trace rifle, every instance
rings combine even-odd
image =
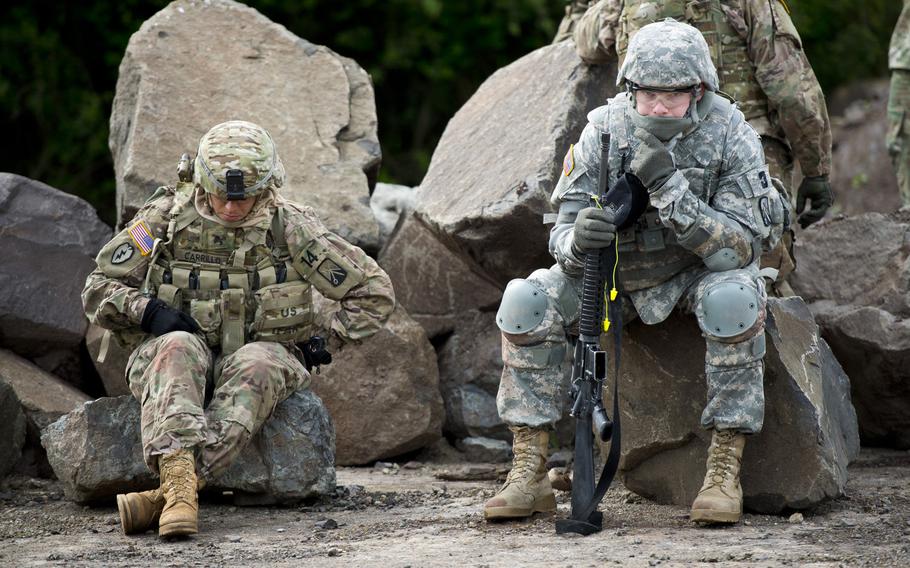
[[[572,415],[576,420],[573,474],[570,518],[556,521],[556,532],[588,535],[601,531],[603,515],[596,509],[616,474],[620,457],[621,437],[618,389],[622,319],[621,302],[615,277],[618,266],[618,237],[611,247],[587,253],[585,257],[578,339],[575,344],[571,379]],[[601,133],[601,165],[598,183],[598,194],[591,198],[591,206],[612,208],[617,229],[629,227],[648,205],[648,192],[638,178],[629,173],[623,174],[607,192],[608,170],[609,132]],[[604,383],[607,377],[607,353],[600,348],[600,335],[612,326],[614,342],[613,421],[609,417],[602,401]],[[611,439],[610,451],[599,480],[594,484],[593,441],[594,431],[603,443]],[[610,301],[606,303],[608,286]]]

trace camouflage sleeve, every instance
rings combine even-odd
[[[769,227],[757,211],[757,201],[763,196],[776,191],[770,182],[759,136],[739,113],[727,135],[724,156],[725,167],[721,170],[717,188],[709,202],[705,202],[693,193],[685,176],[679,170],[663,185],[651,193],[651,204],[658,208],[662,222],[674,232],[679,243],[704,259],[706,266],[712,270],[728,270],[745,266],[757,259],[755,244],[768,235]]]
[[[583,268],[584,258],[573,245],[574,239],[574,224],[578,211],[588,206],[591,195],[596,194],[600,165],[600,129],[595,125],[602,119],[596,118],[584,128],[577,143],[570,146],[563,161],[562,172],[550,200],[558,210],[555,226],[550,230],[549,251],[560,266],[567,274],[578,274]],[[591,114],[597,114],[597,109]]]
[[[622,7],[622,0],[600,0],[592,5],[576,23],[573,35],[576,46],[576,51],[581,59],[590,64],[606,64],[612,62],[616,56],[615,48],[616,32]]]
[[[904,0],[903,8],[893,31],[889,48],[889,70],[910,70],[910,1]]]
[[[294,268],[326,297],[339,302],[341,309],[332,317],[331,330],[346,341],[363,339],[378,331],[395,308],[395,298],[390,278],[363,250],[327,230],[311,208],[288,204],[286,221],[286,235]]]
[[[801,45],[801,40],[788,12],[781,0],[741,0],[743,7],[743,17],[728,11],[728,16],[736,29],[744,27],[749,47],[749,56],[755,69],[755,77],[768,99],[771,110],[780,125],[805,176],[830,175],[832,138],[829,118],[823,92]]]
[[[153,198],[139,210],[132,221],[101,249],[96,258],[96,268],[87,278],[82,294],[84,311],[91,322],[110,330],[120,330],[138,326],[148,301],[141,291],[149,265],[150,254],[141,248],[129,230],[140,223],[153,238],[165,238],[169,213],[173,200],[172,194],[166,194],[162,191],[159,198]]]

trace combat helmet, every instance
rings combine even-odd
[[[708,45],[701,33],[694,27],[671,18],[643,26],[632,38],[624,61],[618,72],[616,85],[622,87],[645,86],[649,88],[676,90],[692,87],[704,83],[708,91],[716,91],[720,88],[717,72],[711,59]]]
[[[193,168],[193,181],[206,192],[228,200],[238,200],[256,196],[266,189],[282,187],[285,180],[285,171],[272,138],[264,128],[250,122],[234,120],[222,123],[213,127],[201,138]]]

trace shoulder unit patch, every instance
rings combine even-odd
[[[319,265],[317,269],[318,273],[331,283],[333,287],[338,287],[343,283],[347,276],[347,271],[331,259],[326,258]]]
[[[563,171],[565,176],[569,176],[574,169],[575,165],[574,154],[574,144],[572,144],[568,150],[566,155],[563,161]]]

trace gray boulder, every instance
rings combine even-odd
[[[853,401],[859,421],[860,436],[864,444],[910,449],[910,246],[910,211],[889,214],[872,213],[835,219],[816,225],[804,232],[795,245],[799,268],[791,280],[795,291],[805,298],[823,331],[824,336],[851,379]]]
[[[401,307],[397,307],[386,324],[379,332],[356,345],[346,344],[333,354],[333,363],[320,369],[320,374],[313,376],[311,388],[324,400],[335,426],[338,465],[357,465],[395,456],[430,445],[440,438],[444,412],[439,390],[439,380],[435,353],[423,330]],[[332,309],[324,307],[317,310],[328,318]]]
[[[454,243],[442,240],[422,221],[409,213],[400,223],[378,256],[379,263],[392,280],[398,303],[425,329],[428,336],[432,338],[454,331],[457,322],[467,310],[496,310],[503,290],[484,275],[483,269],[469,259],[453,251],[449,246]]]
[[[5,349],[0,349],[0,382],[9,385],[13,390],[26,416],[26,443],[18,470],[34,476],[51,476],[51,470],[40,442],[40,433],[43,428],[92,399],[87,395],[61,379],[46,372],[29,361],[24,359]]]
[[[502,370],[501,335],[492,312],[481,312],[473,310],[461,316],[454,333],[445,340],[438,352],[440,375],[440,386],[446,411],[445,432],[456,437],[488,437],[511,441],[511,434],[499,417],[496,405],[496,398]]]
[[[456,447],[465,454],[465,458],[469,461],[476,462],[506,462],[512,459],[512,448],[510,443],[504,440],[481,437],[467,437],[456,442]]]
[[[412,210],[416,196],[416,188],[400,185],[381,183],[377,183],[370,198],[370,207],[379,225],[380,231],[380,240],[383,245],[394,230],[401,216]]]
[[[549,198],[561,172],[562,159],[587,122],[585,113],[603,104],[615,90],[615,68],[611,66],[588,66],[578,58],[570,41],[541,48],[499,70],[486,80],[449,122],[433,154],[429,168],[417,194],[415,212],[433,231],[451,241],[451,248],[471,258],[502,287],[509,279],[524,276],[534,269],[553,264],[547,252],[548,227],[542,225],[542,215],[550,211]]]
[[[766,407],[763,432],[747,440],[744,456],[742,482],[746,508],[763,513],[777,513],[787,508],[804,509],[842,494],[846,483],[848,463],[859,453],[859,443],[855,413],[850,403],[849,381],[819,333],[811,314],[800,298],[769,299],[765,385]],[[668,321],[656,326],[630,324],[623,346],[623,369],[620,390],[623,425],[621,476],[626,488],[657,501],[689,507],[703,480],[710,433],[700,427],[699,420],[706,396],[704,377],[704,342],[693,317],[674,313]]]
[[[23,356],[31,358],[76,348],[82,340],[87,324],[82,308],[81,295],[86,276],[95,268],[94,256],[111,237],[111,229],[99,219],[94,209],[85,201],[37,181],[13,174],[0,173],[0,232],[3,236],[3,245],[0,249],[0,344]]]
[[[231,490],[252,497],[256,503],[290,502],[313,496],[331,494],[335,488],[334,458],[334,435],[330,419],[319,398],[311,392],[304,390],[295,393],[278,405],[272,416],[223,476],[210,484],[209,489]],[[62,417],[44,430],[42,440],[54,471],[63,484],[66,498],[80,503],[109,499],[118,493],[146,489],[157,486],[158,480],[143,463],[140,436],[140,405],[131,396],[103,398],[87,403],[79,409]]]
[[[298,37],[248,6],[229,0],[176,0],[146,21],[131,38],[121,63],[111,117],[110,144],[114,159],[117,188],[118,226],[126,223],[157,186],[176,182],[175,167],[183,151],[193,153],[201,136],[214,124],[231,119],[249,120],[266,127],[275,139],[290,181],[282,191],[287,198],[312,205],[332,231],[368,250],[378,250],[378,226],[369,209],[369,186],[374,182],[381,156],[377,135],[374,95],[369,76],[355,62]]]
[[[13,469],[21,457],[26,435],[26,421],[19,400],[11,386],[0,380],[0,479]]]

